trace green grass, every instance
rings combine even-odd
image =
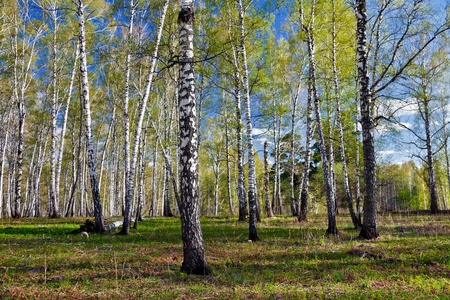
[[[379,216],[379,230],[382,237],[372,241],[364,241],[356,239],[359,232],[352,229],[348,216],[342,215],[338,217],[340,236],[324,236],[326,220],[323,216],[310,216],[309,223],[301,224],[291,217],[281,216],[275,219],[265,219],[257,226],[261,242],[251,243],[247,242],[248,228],[246,223],[237,222],[236,218],[201,218],[208,261],[215,275],[206,277],[187,275],[179,272],[182,260],[182,249],[180,223],[178,218],[154,218],[140,222],[138,230],[131,230],[130,236],[100,235],[91,235],[88,239],[79,235],[69,235],[63,234],[78,228],[84,219],[77,218],[52,220],[44,219],[0,220],[0,299],[7,299],[450,299],[450,221],[448,215],[429,215],[385,214]]]

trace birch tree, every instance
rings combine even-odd
[[[333,184],[329,169],[327,154],[325,143],[319,100],[317,92],[316,77],[315,43],[314,42],[314,20],[316,0],[313,0],[309,22],[307,25],[303,23],[303,5],[301,0],[299,4],[301,22],[300,26],[306,35],[309,59],[309,77],[312,100],[314,104],[315,118],[316,118],[318,139],[320,152],[325,186],[328,215],[328,223],[327,234],[336,234],[338,233],[335,216],[335,195],[333,192]]]
[[[248,193],[249,215],[249,240],[254,241],[260,240],[257,234],[256,223],[257,204],[256,183],[256,175],[253,144],[253,132],[251,116],[250,99],[248,72],[247,56],[245,44],[245,39],[244,8],[241,0],[238,0],[239,25],[240,33],[239,49],[242,66],[242,93],[244,97],[245,114],[246,120],[247,134],[248,168]]]
[[[179,150],[180,160],[180,211],[182,228],[183,251],[184,259],[180,270],[189,274],[208,275],[213,273],[207,263],[199,217],[199,197],[198,174],[198,143],[197,116],[195,98],[195,92],[194,71],[193,67],[194,55],[193,43],[194,35],[194,0],[180,0],[180,10],[178,18],[179,26],[179,116],[180,142]]]
[[[151,58],[151,65],[146,81],[144,94],[139,104],[138,117],[134,134],[134,140],[129,171],[130,172],[126,172],[126,188],[125,201],[124,220],[121,232],[121,234],[128,235],[131,224],[131,203],[133,196],[135,172],[137,164],[138,152],[141,139],[141,135],[144,117],[153,81],[154,74],[156,69],[156,63],[158,51],[167,10],[169,4],[169,0],[165,0],[159,21],[155,46]]]
[[[88,164],[92,195],[94,206],[95,226],[94,230],[99,233],[105,232],[103,221],[103,211],[101,203],[100,194],[96,171],[96,160],[92,129],[91,112],[90,107],[89,82],[87,68],[86,41],[85,38],[85,6],[82,0],[77,0],[76,4],[77,6],[77,12],[79,27],[80,62],[80,68],[81,84],[82,96],[84,111],[86,138],[86,143],[88,155]]]
[[[357,23],[356,37],[357,41],[357,61],[360,104],[364,167],[364,217],[360,235],[363,239],[372,239],[379,236],[377,224],[376,175],[374,132],[376,121],[386,116],[374,116],[374,102],[380,94],[397,81],[414,60],[438,37],[450,28],[447,20],[440,24],[427,24],[426,37],[419,48],[408,47],[416,42],[415,39],[424,28],[421,23],[426,12],[425,1],[421,0],[409,1],[397,1],[389,0],[379,3],[378,9],[371,25],[372,31],[370,35],[370,58],[367,41],[368,35],[368,19],[366,5],[366,0],[355,0],[354,7]],[[382,32],[380,28],[387,28],[385,22],[391,22],[391,31]],[[372,80],[369,76],[369,58],[372,62],[370,67]]]

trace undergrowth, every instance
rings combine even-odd
[[[343,214],[338,217],[340,235],[326,237],[325,216],[311,216],[308,223],[298,223],[293,217],[279,216],[273,219],[264,219],[257,225],[261,242],[251,243],[247,240],[248,223],[238,222],[236,217],[202,218],[201,222],[208,262],[215,275],[206,277],[186,275],[179,271],[182,261],[182,248],[179,218],[152,218],[140,222],[137,230],[131,229],[129,237],[110,234],[83,236],[65,234],[79,227],[85,220],[80,218],[58,219],[2,219],[0,226],[0,298],[7,299],[372,299],[450,299],[450,224],[448,215],[403,214],[380,214],[378,224],[381,237],[371,241],[357,240],[358,231],[352,228],[349,217]]]

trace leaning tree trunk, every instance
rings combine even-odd
[[[265,141],[264,146],[264,160],[265,180],[265,198],[266,204],[265,202],[266,209],[266,213],[268,218],[272,218],[274,217],[270,199],[269,192],[269,177],[268,148],[268,143],[269,142]]]
[[[312,104],[311,85],[312,84],[308,83],[308,96],[307,100],[306,123],[306,139],[304,164],[302,173],[302,177],[300,181],[300,185],[298,193],[298,198],[297,202],[300,203],[300,208],[298,220],[301,222],[307,222],[308,191],[309,187],[310,163],[311,155],[311,143],[313,131],[312,126]]]
[[[83,0],[77,0],[77,10],[79,25],[80,60],[80,69],[82,84],[82,96],[84,109],[86,133],[86,139],[88,155],[88,163],[92,194],[94,206],[95,226],[95,232],[101,233],[105,231],[103,221],[103,214],[96,171],[96,160],[93,137],[91,121],[89,90],[89,85],[87,67],[85,33],[85,21],[84,10],[85,8]]]
[[[372,113],[372,99],[369,86],[368,66],[366,29],[367,23],[366,0],[355,0],[355,11],[357,22],[357,49],[358,71],[359,93],[361,112],[361,122],[363,141],[364,175],[364,182],[365,186],[364,193],[364,217],[360,235],[363,239],[371,239],[379,237],[377,226],[377,212],[376,189],[376,176],[374,138],[374,123]]]
[[[198,144],[197,139],[198,135],[196,123],[197,114],[196,110],[195,89],[193,62],[194,14],[194,0],[184,0],[180,2],[180,10],[178,18],[179,26],[179,99],[180,165],[179,171],[180,173],[180,210],[182,229],[183,251],[184,259],[180,270],[189,274],[208,275],[212,273],[211,269],[207,264],[199,216],[198,156]]]
[[[342,123],[340,103],[339,90],[339,85],[337,73],[336,60],[336,21],[335,0],[333,0],[333,15],[332,38],[332,52],[333,74],[334,94],[335,98],[336,110],[336,118],[338,127],[339,137],[339,147],[340,153],[343,172],[344,186],[345,192],[345,196],[349,211],[354,227],[357,228],[361,226],[360,219],[356,216],[353,208],[352,195],[350,189],[346,160],[345,155],[344,137]]]
[[[298,203],[295,198],[294,188],[295,166],[295,137],[294,139],[295,133],[295,121],[297,105],[298,96],[300,89],[300,83],[295,96],[292,100],[292,104],[291,125],[291,139],[290,143],[291,147],[291,161],[290,188],[291,212],[292,216],[299,216],[299,208]]]
[[[67,123],[72,91],[75,77],[76,73],[76,64],[78,59],[79,53],[79,43],[77,43],[75,52],[74,61],[74,65],[73,65],[71,77],[67,94],[67,97],[63,119],[63,125],[61,130],[60,139],[59,150],[57,160],[56,176],[55,183],[55,188],[56,194],[59,198],[59,187],[62,165],[62,161],[64,149],[65,141],[65,135],[67,127]]]
[[[146,82],[146,87],[144,95],[139,105],[139,114],[134,135],[134,142],[129,172],[127,173],[126,180],[125,208],[124,213],[124,222],[120,233],[124,235],[128,235],[131,224],[131,204],[133,196],[135,171],[137,162],[138,151],[141,138],[142,126],[145,113],[147,106],[147,102],[149,97],[155,71],[159,46],[162,34],[162,31],[169,2],[169,0],[166,0],[163,7],[161,16],[159,21],[158,30],[154,51],[153,50],[151,65]]]
[[[328,223],[327,234],[337,234],[338,232],[336,224],[335,211],[335,203],[332,184],[332,179],[329,172],[325,141],[321,117],[319,99],[317,94],[315,69],[316,65],[315,56],[315,51],[314,34],[312,31],[312,27],[314,23],[314,19],[315,1],[311,10],[311,16],[310,25],[307,27],[302,24],[302,28],[307,35],[307,42],[309,58],[309,79],[311,83],[312,95],[315,110],[315,114],[317,125],[317,129],[323,174],[326,192],[326,196],[328,213]]]
[[[256,176],[254,155],[252,125],[250,105],[249,85],[247,61],[245,43],[244,9],[243,7],[242,0],[238,0],[239,21],[240,29],[240,56],[242,60],[243,76],[243,88],[244,102],[246,110],[247,139],[248,155],[248,192],[249,214],[249,240],[254,241],[260,240],[257,234],[256,223],[257,198],[256,189]]]

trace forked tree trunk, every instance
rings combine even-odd
[[[91,119],[88,76],[87,67],[85,33],[85,21],[84,10],[85,8],[83,0],[77,0],[77,10],[79,25],[80,60],[80,70],[82,82],[82,96],[85,116],[86,138],[88,157],[88,164],[94,208],[95,224],[95,232],[101,233],[105,231],[103,221],[103,214],[96,171],[96,160],[93,137],[92,130]]]
[[[181,267],[181,271],[189,274],[208,275],[213,273],[207,263],[206,258],[199,216],[198,153],[198,135],[196,123],[197,115],[196,109],[193,61],[194,15],[194,0],[180,0],[180,11],[178,16],[179,28],[179,109],[180,159],[180,210],[182,229],[183,251],[184,259]]]
[[[377,212],[376,189],[376,175],[375,162],[374,139],[374,125],[372,113],[372,100],[370,92],[368,70],[367,44],[366,31],[367,21],[366,0],[355,0],[355,11],[357,23],[357,49],[358,71],[359,93],[361,112],[361,122],[363,141],[364,173],[364,217],[360,235],[363,239],[371,239],[379,237],[377,226]]]

